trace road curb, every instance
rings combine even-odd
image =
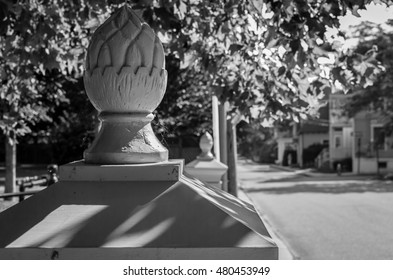
[[[293,252],[293,250],[290,250],[286,243],[281,236],[277,229],[274,229],[266,215],[262,214],[260,210],[255,205],[245,189],[241,187],[239,187],[238,193],[238,197],[254,206],[255,209],[259,215],[265,226],[267,230],[272,238],[276,243],[279,249],[279,260],[293,260],[300,259]]]

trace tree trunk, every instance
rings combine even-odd
[[[233,195],[237,197],[237,184],[237,151],[236,128],[236,123],[232,123],[232,119],[228,119],[227,123],[228,154],[228,192]]]
[[[5,146],[6,154],[6,168],[5,189],[5,193],[17,192],[16,185],[16,143],[15,139],[11,138],[8,136],[6,136]],[[8,200],[13,200],[12,198],[8,198]]]

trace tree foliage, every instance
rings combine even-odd
[[[366,58],[364,64],[360,66],[364,74],[371,71],[366,63],[371,60],[376,60],[382,65],[384,70],[377,76],[375,80],[364,89],[355,89],[355,93],[346,106],[347,113],[352,116],[360,111],[371,108],[374,112],[378,112],[385,118],[386,128],[389,132],[393,132],[393,112],[391,109],[393,105],[393,32],[391,28],[393,27],[393,19],[387,22],[388,29],[384,28],[380,25],[368,22],[365,22],[360,25],[353,28],[352,35],[354,38],[358,39],[358,43],[353,51],[354,52]]]
[[[63,86],[65,81],[69,81],[81,74],[83,70],[82,65],[84,53],[83,47],[87,44],[88,29],[84,28],[82,22],[78,20],[84,12],[84,8],[71,1],[2,1],[1,5],[0,52],[0,93],[1,104],[0,113],[0,127],[6,135],[21,136],[32,133],[32,128],[37,126],[41,121],[50,122],[57,107],[68,102]],[[37,130],[33,133],[41,133]]]
[[[260,124],[256,123],[247,123],[243,121],[238,124],[237,128],[238,142],[238,153],[257,162],[266,163],[275,163],[277,159],[277,151],[278,147],[274,136],[274,132],[273,128],[264,127]]]
[[[321,104],[319,101],[325,94],[329,94],[333,83],[341,83],[345,88],[367,83],[378,70],[376,61],[369,63],[372,70],[365,73],[360,66],[363,62],[362,57],[341,55],[340,50],[334,43],[328,43],[326,36],[327,27],[339,28],[339,18],[349,10],[354,14],[372,1],[214,1],[210,1],[208,6],[204,1],[194,1],[166,1],[165,12],[158,8],[149,13],[153,25],[167,42],[167,50],[178,56],[182,62],[182,66],[188,69],[190,73],[203,73],[197,77],[206,88],[206,93],[212,92],[232,105],[233,112],[240,112],[246,117],[265,121],[266,124],[275,120],[305,118],[310,114],[316,114]],[[318,62],[319,57],[336,56],[336,63],[328,67]],[[160,19],[161,14],[171,19],[169,26],[154,25],[154,19]]]
[[[223,100],[231,102],[232,113],[240,113],[249,118],[269,123],[274,120],[295,119],[316,113],[320,105],[319,100],[330,91],[332,82],[340,82],[346,87],[364,83],[370,71],[361,67],[362,57],[343,57],[328,68],[317,61],[319,57],[338,55],[338,50],[326,38],[327,27],[339,28],[339,17],[350,11],[356,16],[358,9],[364,9],[371,0],[327,0],[323,1],[249,0],[204,1],[200,0],[133,0],[130,4],[155,30],[163,42],[172,73],[176,73],[168,87],[166,106],[161,106],[160,121],[173,128],[182,127],[186,130],[198,123],[198,115],[206,108],[213,93]],[[63,83],[80,77],[83,70],[83,57],[92,31],[117,7],[125,2],[118,0],[99,1],[95,0],[26,0],[12,1],[0,0],[0,77],[1,83],[0,96],[1,102],[0,127],[6,134],[25,135],[40,121],[52,121],[55,109],[67,101]],[[376,64],[370,63],[371,70]],[[388,4],[392,1],[382,1]]]

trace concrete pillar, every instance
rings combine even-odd
[[[206,131],[202,136],[199,143],[202,152],[196,159],[185,166],[185,172],[198,179],[216,187],[222,189],[222,183],[221,179],[224,174],[228,168],[227,166],[216,159],[211,152],[213,145],[213,139],[211,135]]]
[[[214,146],[213,144],[215,157],[219,162],[220,160],[220,144],[219,117],[219,113],[218,100],[217,96],[213,95],[212,98],[212,120],[213,132]]]
[[[85,153],[83,160],[60,166],[60,181],[13,207],[0,213],[0,259],[247,259],[278,259],[278,249],[253,206],[221,190],[190,177],[183,173],[184,164],[182,160],[168,160],[167,153],[154,135],[150,123],[153,117],[152,113],[161,101],[166,85],[165,57],[162,45],[152,29],[138,17],[127,4],[119,9],[94,33],[86,55],[86,71],[84,78],[87,94],[99,113],[102,126],[92,145]],[[202,158],[210,158],[211,142],[203,144]]]

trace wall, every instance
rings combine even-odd
[[[376,158],[353,158],[353,169],[354,173],[361,174],[376,174],[377,172],[377,162]],[[380,174],[384,174],[388,173],[393,172],[393,158],[382,158],[384,159],[379,159],[379,162],[386,162],[387,166],[386,168],[380,168],[379,170]]]
[[[303,150],[312,145],[313,144],[320,143],[318,144],[323,144],[324,141],[328,141],[329,139],[329,134],[327,133],[304,133],[299,135],[299,143],[297,151],[297,156],[298,162],[300,166],[303,166]]]
[[[329,106],[330,110],[329,113],[329,154],[330,168],[333,169],[334,167],[334,163],[341,160],[352,157],[353,151],[353,127],[352,120],[346,116],[344,108],[347,101],[352,95],[348,95],[339,93],[337,94],[331,94],[329,97]],[[340,145],[338,148],[336,145],[336,138],[340,138]]]
[[[330,133],[329,134],[329,148],[330,164],[332,169],[335,161],[341,160],[347,158],[352,158],[353,136],[353,130],[350,124],[342,124],[340,125],[331,125],[329,129]],[[338,136],[340,139],[340,146],[336,148],[336,139]],[[338,131],[339,128],[342,131]]]
[[[316,133],[314,134],[308,133],[299,136],[302,137],[303,137],[303,149],[307,148],[308,147],[313,144],[319,143],[322,144],[323,142],[324,141],[329,140],[329,135],[326,133]]]
[[[354,127],[354,137],[355,153],[355,157],[359,151],[363,154],[370,150],[371,130],[371,123],[372,115],[368,112],[362,112],[358,114],[355,117],[353,121]],[[359,140],[360,142],[360,147],[359,144]]]
[[[287,145],[291,145],[293,142],[293,138],[279,138],[275,141],[277,141],[278,151],[278,155],[276,164],[282,164],[283,160],[284,152],[286,148]]]
[[[377,155],[375,147],[373,143],[373,135],[372,128],[376,126],[382,126],[383,120],[379,118],[378,114],[368,111],[364,111],[357,114],[354,119],[354,136],[353,163],[353,172],[363,174],[373,174],[377,173]],[[392,137],[386,137],[385,141],[386,145],[382,148],[378,150],[378,162],[382,163],[386,163],[386,168],[380,168],[380,173],[383,174],[389,172],[393,172],[393,160]]]

